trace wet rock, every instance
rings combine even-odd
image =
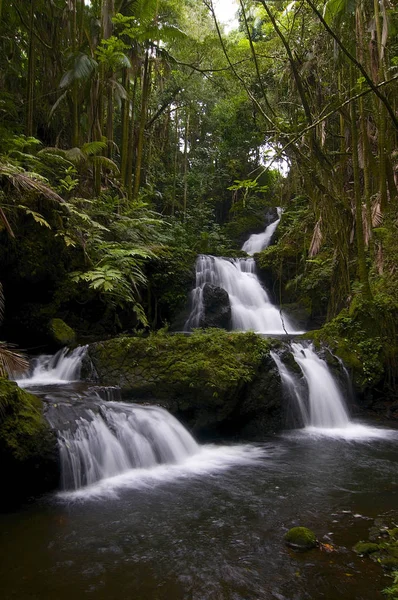
[[[378,559],[378,561],[385,570],[394,571],[398,571],[398,557],[390,556],[385,556],[387,557],[382,557]]]
[[[205,283],[203,290],[203,302],[204,314],[200,322],[200,327],[207,328],[212,327],[230,330],[231,322],[231,307],[228,293],[224,289],[209,283]]]
[[[92,344],[88,349],[88,356],[92,362],[100,384],[120,386],[123,398],[136,402],[147,400],[158,403],[174,415],[197,436],[203,440],[232,437],[251,440],[262,439],[267,432],[275,432],[283,427],[283,402],[280,378],[269,351],[272,344],[280,344],[275,340],[263,339],[253,333],[238,333],[215,329],[197,330],[191,335],[158,333],[145,337],[126,336]]]
[[[56,488],[59,478],[57,438],[43,417],[43,405],[41,400],[19,388],[16,383],[0,378],[0,458],[2,469],[3,490],[0,496],[0,507],[9,507],[31,496]]]
[[[378,544],[370,542],[359,542],[353,547],[353,551],[361,555],[368,555],[378,551],[381,548]]]
[[[296,550],[300,551],[304,551],[309,550],[317,546],[317,540],[315,534],[309,529],[305,527],[294,527],[287,532],[284,537],[286,545]]]

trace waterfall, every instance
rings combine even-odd
[[[265,231],[259,234],[252,234],[245,242],[241,249],[251,256],[261,251],[265,248],[269,246],[273,235],[280,221],[282,213],[282,209],[278,207],[277,210],[278,218],[276,220],[266,227]]]
[[[276,334],[297,333],[291,322],[277,307],[273,305],[266,291],[262,286],[255,272],[255,262],[253,258],[241,258],[231,259],[221,258],[209,255],[199,255],[196,264],[196,280],[195,287],[191,294],[192,311],[183,329],[190,330],[200,326],[205,318],[205,311],[203,299],[203,291],[206,284],[210,284],[222,288],[228,293],[231,310],[232,330],[248,331],[252,330],[259,333]],[[276,219],[261,235],[263,248],[270,242],[272,234],[275,230],[280,219]]]
[[[58,432],[58,440],[60,452],[62,480],[62,489],[67,490],[76,490],[107,478],[124,473],[132,469],[148,469],[160,464],[178,464],[199,451],[199,447],[193,438],[180,422],[165,410],[155,406],[145,406],[116,402],[104,403],[94,396],[94,401],[85,406],[60,403],[50,405],[45,417]]]
[[[270,353],[278,368],[282,382],[288,392],[295,400],[304,426],[308,428],[329,429],[346,428],[352,424],[346,407],[344,398],[326,362],[317,355],[312,345],[305,346],[297,342],[291,344],[291,349],[294,359],[300,368],[304,378],[305,386],[304,390],[300,385],[296,375],[291,372],[275,353]]]
[[[71,351],[67,348],[62,349],[54,355],[42,355],[32,360],[32,366],[31,373],[22,378],[17,380],[18,386],[23,387],[38,385],[46,385],[63,384],[74,381],[79,380],[82,360],[86,352],[86,346],[81,346]]]
[[[270,355],[276,364],[281,378],[282,383],[287,393],[287,396],[293,400],[295,405],[299,409],[300,425],[308,425],[310,422],[310,418],[307,406],[305,390],[303,387],[302,383],[297,375],[289,370],[279,357],[274,351],[270,351]]]

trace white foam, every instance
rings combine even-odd
[[[359,423],[351,422],[344,427],[335,427],[331,428],[315,427],[309,426],[299,430],[300,434],[316,438],[319,437],[326,437],[346,440],[347,441],[358,441],[385,440],[398,441],[398,431],[393,429],[374,427]]]
[[[198,477],[210,477],[215,473],[229,469],[239,465],[257,464],[266,455],[266,450],[262,447],[251,445],[221,446],[207,445],[201,447],[198,453],[188,457],[182,462],[178,464],[165,464],[143,469],[133,469],[118,475],[104,479],[92,485],[70,492],[62,492],[58,494],[59,499],[70,502],[100,499],[107,497],[118,497],[118,493],[127,489],[135,489],[150,488],[170,482]]]
[[[81,346],[71,351],[67,348],[64,348],[54,355],[42,355],[33,360],[33,369],[31,374],[15,381],[22,388],[34,386],[53,385],[64,385],[79,380],[82,360],[87,348],[86,346]]]

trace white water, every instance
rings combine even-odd
[[[261,285],[255,271],[255,264],[254,259],[225,259],[212,256],[200,255],[197,260],[196,269],[196,286],[192,294],[193,309],[189,318],[185,325],[185,329],[199,327],[204,313],[203,302],[203,289],[205,284],[209,283],[222,288],[228,293],[231,307],[232,329],[244,331],[252,330],[260,333],[281,334],[294,332],[294,328],[286,316],[282,315],[279,310],[271,302],[267,293]]]
[[[292,353],[303,374],[303,382],[299,381],[298,376],[289,370],[276,353],[270,353],[276,364],[281,377],[281,381],[290,396],[294,400],[305,428],[289,435],[297,435],[302,432],[313,437],[326,436],[341,439],[363,441],[375,439],[397,439],[397,431],[370,426],[356,422],[351,419],[347,409],[345,399],[326,362],[316,354],[312,345],[305,346],[299,343],[291,343]],[[344,364],[342,368],[346,372]]]
[[[68,348],[64,348],[54,355],[42,355],[33,360],[32,373],[20,379],[16,380],[20,387],[25,387],[41,385],[53,385],[70,383],[79,379],[82,359],[86,351],[86,346],[81,346],[70,352]]]
[[[211,476],[239,465],[251,465],[261,463],[267,454],[267,450],[261,447],[248,444],[244,445],[222,446],[209,445],[199,446],[196,453],[188,456],[179,463],[158,464],[150,468],[134,468],[117,475],[103,479],[91,485],[83,487],[73,491],[64,491],[59,494],[60,498],[70,501],[76,501],[92,499],[101,499],[105,497],[118,497],[118,492],[127,489],[153,489],[154,486],[198,477]]]
[[[112,402],[83,410],[85,415],[73,420],[73,426],[68,429],[61,429],[57,432],[60,451],[63,489],[77,489],[126,472],[132,469],[149,469],[159,464],[177,464],[182,462],[188,457],[198,452],[199,448],[196,442],[182,424],[165,410],[155,406],[144,406]]]
[[[268,225],[264,232],[257,234],[252,234],[245,242],[241,249],[251,256],[261,251],[265,248],[269,246],[273,235],[280,221],[282,213],[282,209],[277,207],[278,219]]]
[[[295,360],[300,367],[308,386],[308,417],[303,413],[303,419],[306,426],[318,428],[346,428],[350,423],[350,418],[345,406],[345,401],[332,374],[325,361],[318,357],[314,350],[312,345],[305,347],[301,344],[297,343],[291,343],[292,351]]]
[[[226,259],[208,255],[199,255],[196,264],[196,280],[195,287],[191,294],[192,311],[184,326],[185,331],[200,327],[205,315],[203,296],[204,285],[208,283],[221,288],[228,292],[231,309],[231,325],[233,330],[246,331],[254,331],[258,333],[275,334],[299,333],[290,321],[277,307],[273,305],[266,291],[262,286],[256,274],[255,262],[253,258]],[[280,218],[267,227],[264,233],[260,234],[262,247],[267,246],[280,220]],[[253,247],[254,242],[250,242],[253,236],[247,242]],[[278,209],[279,218],[282,210]]]
[[[300,415],[304,424],[309,424],[310,418],[306,404],[306,400],[301,383],[299,380],[297,375],[289,371],[280,358],[274,351],[270,351],[270,355],[273,359],[277,366],[282,382],[286,389],[290,397],[294,399],[299,409]]]

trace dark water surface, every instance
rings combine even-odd
[[[361,437],[354,441],[305,433],[289,434],[269,438],[262,444],[244,448],[207,448],[197,463],[179,467],[162,467],[150,474],[139,473],[122,476],[98,485],[89,492],[49,497],[23,510],[0,516],[0,595],[1,599],[74,600],[91,597],[100,600],[250,600],[254,599],[325,600],[382,599],[381,589],[391,584],[380,567],[369,559],[357,557],[350,548],[359,540],[367,538],[369,528],[378,514],[389,512],[398,516],[398,432],[391,432],[387,439]],[[304,525],[313,529],[321,541],[333,544],[338,551],[329,553],[316,549],[299,555],[286,548],[283,542],[284,531],[296,525]]]

